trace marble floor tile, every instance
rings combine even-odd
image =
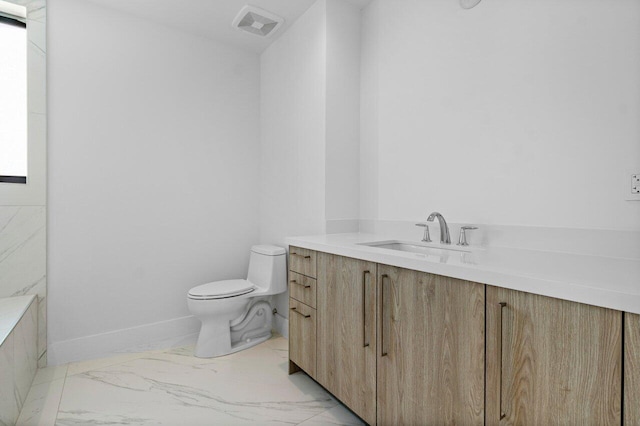
[[[281,337],[275,337],[253,348],[220,358],[205,359],[193,357],[193,346],[134,354],[125,354],[110,358],[83,362],[39,370],[19,420],[18,425],[81,425],[104,424],[135,425],[296,425],[312,426],[324,425],[362,425],[361,421],[303,372],[288,376],[288,341]]]
[[[67,376],[71,376],[106,367],[119,364],[125,362],[145,356],[147,353],[125,353],[111,357],[77,362],[68,364]]]
[[[186,365],[166,359],[140,358],[128,362],[68,377],[66,382],[58,416],[58,425],[75,424],[97,420],[130,424],[271,424],[296,424],[337,405],[337,401],[305,375],[299,374],[290,377],[267,363],[262,363],[259,377],[250,375],[259,371],[260,365],[244,376],[238,373],[236,363],[203,364]],[[241,364],[246,366],[258,364],[254,361]],[[239,361],[246,358],[234,357]]]

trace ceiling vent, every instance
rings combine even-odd
[[[284,23],[284,19],[278,16],[261,9],[254,6],[246,5],[241,10],[232,23],[233,26],[239,29],[261,37],[269,37]]]
[[[465,9],[470,9],[476,6],[481,0],[460,0],[460,6]]]

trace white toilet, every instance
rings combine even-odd
[[[202,324],[195,350],[195,356],[205,358],[221,356],[249,348],[270,338],[273,318],[272,309],[267,296],[284,292],[287,288],[286,275],[286,257],[284,248],[266,245],[256,245],[251,248],[248,278],[212,282],[192,288],[188,293],[188,307],[191,313],[200,320]]]

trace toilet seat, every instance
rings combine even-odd
[[[195,287],[190,290],[187,297],[194,300],[209,300],[229,298],[244,295],[252,292],[256,290],[256,286],[247,280],[239,279],[229,280],[212,282]]]

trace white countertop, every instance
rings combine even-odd
[[[494,247],[469,247],[470,253],[451,251],[436,255],[418,254],[358,245],[364,243],[390,240],[387,235],[351,233],[295,237],[285,239],[289,245],[395,266],[537,294],[602,307],[640,314],[640,260],[609,257],[583,255],[534,250]],[[438,248],[439,243],[432,243],[433,248]],[[451,248],[459,248],[453,244]]]

